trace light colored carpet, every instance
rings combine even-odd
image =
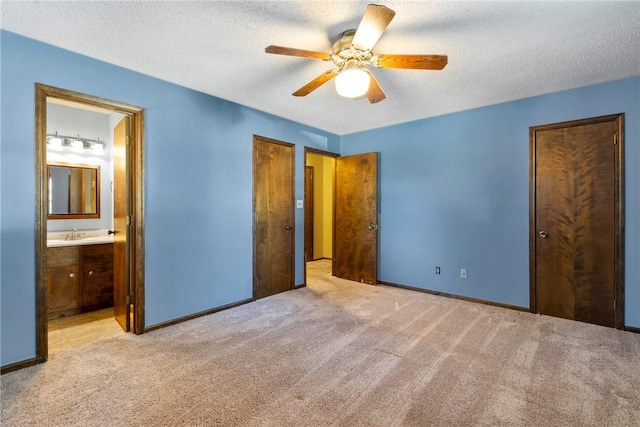
[[[375,287],[329,277],[326,261],[311,263],[308,272],[309,288],[288,292],[140,336],[128,334],[57,354],[49,362],[2,376],[2,426],[471,426],[475,425],[580,426],[640,426],[640,335],[632,333],[383,286]]]

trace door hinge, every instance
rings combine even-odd
[[[127,135],[125,138],[126,144],[128,146],[132,145],[131,144],[131,137]]]
[[[614,145],[617,145],[618,143],[618,137],[617,133],[614,133],[613,137],[613,141]]]
[[[131,295],[126,295],[126,304],[128,307],[131,303],[132,297]]]
[[[132,224],[132,219],[130,215],[127,215],[126,218],[126,225],[128,225],[128,226]]]

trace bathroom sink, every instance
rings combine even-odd
[[[109,243],[113,243],[113,235],[106,236],[93,236],[81,237],[80,239],[68,240],[63,239],[65,238],[47,239],[47,247],[57,247],[68,246],[87,245]]]

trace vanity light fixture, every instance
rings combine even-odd
[[[57,131],[52,135],[47,135],[46,140],[49,149],[58,150],[66,149],[74,152],[98,155],[103,155],[105,152],[106,144],[98,139],[93,140],[82,138],[78,135],[74,137],[68,136],[59,136]]]

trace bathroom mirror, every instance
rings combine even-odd
[[[48,219],[89,219],[100,218],[100,202],[99,191],[100,167],[96,165],[88,165],[53,162],[48,162]]]

